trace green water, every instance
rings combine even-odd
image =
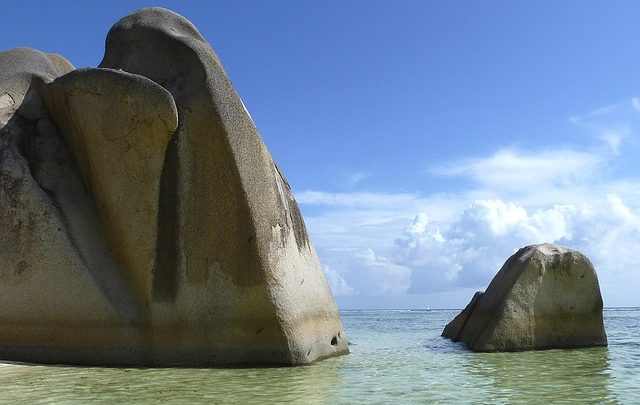
[[[327,360],[308,367],[264,369],[131,369],[64,367],[0,364],[0,403],[71,403],[84,404],[89,401],[104,403],[126,402],[147,403],[299,403],[303,404],[406,403],[506,403],[539,404],[640,403],[640,309],[605,310],[605,320],[610,346],[605,348],[488,354],[468,352],[458,345],[438,337],[442,329],[457,311],[343,311],[342,317],[352,345],[351,355]]]

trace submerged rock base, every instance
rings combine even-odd
[[[350,351],[337,308],[289,185],[268,152],[252,120],[232,86],[212,48],[190,22],[167,9],[151,8],[132,13],[114,25],[107,36],[105,56],[99,68],[76,69],[62,57],[23,47],[0,53],[0,284],[0,359],[46,363],[165,366],[199,366],[245,364],[304,364]]]
[[[607,346],[607,340],[602,316],[603,305],[597,275],[589,259],[580,252],[551,244],[526,246],[509,258],[484,292],[477,292],[465,309],[445,327],[442,336],[462,342],[471,350],[484,352],[598,346]]]

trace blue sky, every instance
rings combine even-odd
[[[165,6],[189,18],[214,47],[267,144],[293,188],[339,305],[343,308],[378,307],[463,307],[476,289],[484,289],[504,261],[521,245],[553,241],[584,251],[596,265],[606,306],[640,305],[635,289],[640,282],[640,175],[639,166],[640,94],[638,75],[640,71],[640,3],[592,1],[488,2],[431,1],[255,1],[211,2],[63,2],[6,2],[0,48],[27,46],[64,55],[77,67],[96,66],[101,60],[106,32],[120,17],[139,8],[154,5]]]

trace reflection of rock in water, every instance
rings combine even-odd
[[[568,401],[579,404],[592,403],[618,403],[617,398],[609,387],[612,382],[609,360],[609,352],[607,348],[588,348],[571,350],[555,350],[509,353],[470,353],[468,361],[464,366],[471,378],[482,379],[486,385],[488,398],[494,401],[507,403],[546,404],[562,403]]]
[[[347,359],[343,357],[320,362],[311,367],[257,368],[225,369],[180,368],[140,369],[69,367],[23,365],[0,365],[0,379],[4,389],[0,397],[3,403],[35,403],[46,397],[51,403],[68,402],[85,403],[88,397],[112,403],[160,402],[167,403],[243,403],[250,404],[273,403],[330,404],[344,385],[339,368]]]

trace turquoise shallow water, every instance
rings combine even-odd
[[[308,367],[260,369],[132,369],[65,367],[0,364],[0,403],[72,403],[83,404],[89,401],[105,403],[124,402],[149,403],[296,403],[307,404],[404,403],[503,403],[541,404],[640,403],[640,309],[605,309],[605,320],[609,343],[609,348],[601,348],[492,354],[468,352],[459,345],[439,337],[442,328],[458,311],[435,310],[431,311],[386,310],[343,311],[341,315],[352,346],[350,355],[327,360]]]

